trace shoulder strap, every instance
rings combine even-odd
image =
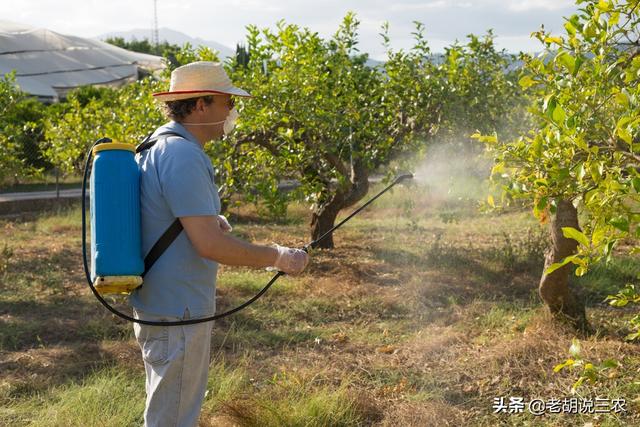
[[[141,276],[144,277],[154,264],[178,236],[183,229],[182,225],[179,219],[177,217],[172,224],[167,229],[153,246],[144,259],[144,263],[145,269]],[[159,134],[152,138],[150,133],[136,148],[136,153],[140,153],[140,152],[150,148],[163,136],[183,136],[175,132],[167,131]]]
[[[182,137],[182,135],[178,133],[171,131],[166,131],[168,132],[163,132],[159,134],[152,138],[151,137],[153,133],[150,133],[136,148],[135,152],[138,153],[147,149],[151,148],[161,137],[166,136],[177,136]]]
[[[145,269],[141,276],[144,277],[154,264],[184,229],[178,217],[172,223],[155,244],[146,256],[144,260]]]

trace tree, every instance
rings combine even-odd
[[[638,86],[640,71],[639,1],[578,0],[579,12],[566,19],[564,36],[554,36],[542,29],[534,35],[545,45],[545,52],[539,57],[524,55],[524,73],[519,83],[534,96],[530,110],[536,124],[528,133],[514,140],[504,142],[495,136],[480,137],[495,155],[494,179],[503,183],[506,199],[522,199],[532,204],[534,213],[543,223],[552,215],[551,228],[552,246],[547,254],[539,291],[542,299],[555,315],[569,320],[580,329],[588,329],[584,306],[570,286],[568,278],[573,263],[577,276],[585,274],[592,262],[611,259],[618,242],[628,237],[640,237],[640,230],[637,226],[640,215],[640,140],[640,94]],[[631,246],[631,253],[639,252],[637,240]]]
[[[240,86],[249,90],[255,97],[241,106],[242,119],[236,135],[229,145],[232,149],[227,158],[228,170],[244,175],[232,178],[234,184],[268,183],[267,187],[272,190],[279,179],[296,178],[301,182],[301,192],[314,204],[311,222],[311,236],[315,239],[332,227],[340,210],[353,205],[367,194],[369,173],[387,164],[396,156],[416,149],[422,142],[418,137],[431,135],[438,121],[438,82],[428,78],[434,66],[427,61],[428,49],[421,33],[417,37],[417,46],[409,52],[390,53],[383,71],[366,66],[367,55],[359,53],[357,47],[358,20],[349,12],[333,37],[327,42],[308,29],[279,22],[276,32],[248,27],[249,60],[245,67],[234,67],[232,76]],[[269,171],[257,166],[242,167],[252,159],[268,160]],[[334,247],[330,236],[322,242],[321,247]]]
[[[394,52],[391,48],[387,24],[383,26],[381,36],[388,55],[384,65],[373,68],[366,65],[367,55],[359,52],[357,46],[358,20],[349,12],[332,39],[323,40],[316,33],[280,21],[275,32],[248,27],[247,53],[230,65],[230,72],[239,85],[248,89],[255,97],[241,105],[242,112],[237,134],[226,142],[224,169],[229,183],[236,191],[247,194],[258,188],[260,197],[268,196],[272,207],[286,205],[288,198],[277,195],[277,181],[286,178],[296,179],[301,183],[300,192],[312,203],[311,236],[314,240],[332,227],[339,212],[361,200],[367,193],[370,173],[385,170],[395,161],[412,157],[431,143],[438,132],[458,136],[462,132],[468,137],[473,126],[482,124],[482,129],[493,130],[512,119],[521,98],[514,74],[508,70],[510,58],[495,49],[491,32],[483,39],[470,35],[468,45],[455,45],[448,49],[442,65],[434,61],[424,35],[424,26],[416,21],[413,35],[415,43],[411,49]],[[333,247],[332,238],[326,238],[320,246]],[[450,144],[461,138],[450,138]]]
[[[131,51],[161,56],[167,59],[168,63],[175,68],[176,60],[176,56],[181,50],[181,46],[174,44],[172,44],[165,40],[156,46],[151,43],[149,39],[145,38],[141,40],[134,38],[132,40],[128,41],[121,37],[111,37],[104,40],[105,42]]]
[[[113,37],[105,39],[105,42],[131,51],[161,56],[165,58],[168,65],[168,69],[166,73],[165,77],[169,75],[172,70],[182,65],[198,60],[215,61],[219,61],[219,53],[206,46],[199,46],[195,48],[187,41],[182,47],[176,44],[172,44],[165,40],[155,46],[146,38],[138,40],[134,38],[128,41],[121,37]]]
[[[516,66],[516,56],[508,53],[504,50],[496,50],[493,32],[490,30],[482,37],[471,34],[467,36],[468,42],[462,45],[457,42],[445,49],[445,54],[439,69],[445,82],[445,92],[440,130],[442,139],[451,136],[457,138],[461,135],[470,136],[475,131],[489,133],[499,130],[502,137],[515,134],[519,130],[525,130],[526,118],[526,100],[518,83],[519,70]],[[466,149],[476,151],[481,147],[476,143],[470,144],[470,139],[462,139]]]
[[[104,40],[105,42],[119,47],[128,50],[136,52],[157,55],[161,55],[166,48],[179,50],[179,46],[172,45],[165,41],[157,46],[155,46],[146,38],[139,40],[134,37],[132,40],[128,41],[121,37],[109,37]]]
[[[167,59],[169,66],[165,71],[164,77],[166,77],[168,82],[171,71],[180,66],[196,61],[209,61],[218,62],[220,61],[219,52],[212,49],[206,46],[201,45],[195,48],[189,43],[187,42],[180,48],[176,50],[168,50],[163,52],[163,56]]]
[[[15,73],[10,73],[3,76],[0,80],[0,183],[9,176],[26,176],[38,174],[52,166],[43,157],[40,144],[43,139],[43,128],[42,123],[46,113],[46,107],[20,90],[15,84]]]
[[[109,137],[116,141],[135,144],[139,143],[142,138],[164,122],[164,117],[152,98],[152,93],[159,91],[162,84],[148,78],[128,85],[119,89],[86,87],[70,92],[66,101],[58,106],[55,113],[50,114],[45,125],[46,148],[45,155],[50,162],[57,165],[65,172],[81,172],[87,150],[93,142],[102,137]]]
[[[8,124],[4,118],[11,109],[15,106],[18,101],[20,94],[14,85],[14,74],[9,73],[0,80],[0,181],[3,181],[7,177],[17,172],[22,165],[17,155],[17,150],[15,142],[11,140],[8,131]]]

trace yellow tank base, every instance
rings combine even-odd
[[[94,286],[100,295],[127,295],[129,294],[143,283],[143,279],[139,276],[98,276],[94,282]]]

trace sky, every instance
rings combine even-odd
[[[539,30],[541,23],[550,31],[562,32],[563,16],[569,16],[577,10],[573,0],[425,0],[421,1],[403,0],[316,0],[312,1],[292,0],[157,0],[159,26],[183,32],[190,36],[218,42],[232,48],[245,39],[247,24],[254,24],[261,28],[274,26],[279,19],[309,28],[328,38],[334,33],[346,13],[352,10],[360,22],[359,33],[359,49],[375,59],[384,59],[384,51],[379,34],[381,26],[387,20],[393,49],[410,48],[412,44],[413,21],[421,21],[425,26],[425,35],[433,52],[441,52],[456,40],[464,42],[468,34],[483,34],[489,29],[493,29],[498,47],[514,53],[540,50],[540,42],[530,37],[531,32]],[[153,0],[22,0],[16,1],[0,0],[0,18],[37,27],[43,27],[60,33],[86,37],[93,37],[110,32],[153,27]]]

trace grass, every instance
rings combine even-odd
[[[584,289],[585,295],[589,302],[594,303],[602,302],[608,295],[616,294],[620,290],[628,283],[633,283],[638,280],[640,272],[640,260],[636,257],[622,256],[613,259],[609,265],[603,262],[595,265],[591,268],[587,274],[579,278],[574,279],[574,283]]]
[[[364,420],[357,399],[350,395],[348,389],[349,383],[346,379],[338,385],[326,384],[326,380],[319,373],[312,376],[288,371],[283,369],[261,384],[251,384],[242,391],[234,394],[234,398],[225,400],[217,408],[219,412],[243,425],[260,427],[299,426],[359,426]]]
[[[141,425],[142,421],[141,413],[144,408],[144,400],[139,399],[141,387],[144,391],[144,376],[128,373],[118,369],[110,368],[90,374],[81,381],[58,385],[42,395],[37,395],[28,401],[9,402],[0,411],[0,418],[8,425],[28,425],[34,427],[111,426],[116,427]]]
[[[580,373],[552,369],[567,359],[574,332],[552,321],[537,297],[536,287],[542,270],[546,233],[526,211],[496,215],[479,214],[470,198],[445,203],[431,197],[415,200],[416,190],[399,187],[336,232],[334,251],[314,250],[308,271],[297,277],[282,277],[255,305],[214,323],[208,390],[200,420],[202,426],[374,426],[473,425],[615,426],[640,424],[637,344],[624,342],[626,323],[638,311],[633,308],[613,309],[601,300],[628,282],[635,282],[640,260],[622,257],[609,264],[596,265],[585,277],[571,279],[586,295],[588,316],[597,333],[581,338],[582,358],[597,363],[613,357],[625,363],[613,373],[579,389],[580,397],[627,398],[628,413],[567,415],[493,414],[493,398],[515,396],[563,399]],[[87,289],[81,267],[80,240],[80,212],[78,207],[0,222],[0,426],[141,425],[144,402],[144,371],[131,326],[102,309]],[[259,220],[250,206],[235,208],[231,216],[235,233],[251,241],[299,246],[307,241],[306,208],[296,204],[289,209],[290,219],[276,224]],[[272,276],[270,272],[223,266],[218,273],[218,313],[236,306],[260,290]]]

